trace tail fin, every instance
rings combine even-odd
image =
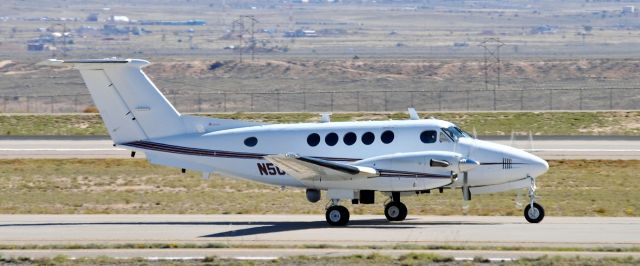
[[[113,141],[118,144],[133,141],[158,138],[185,133],[186,129],[178,112],[160,92],[140,68],[149,65],[148,61],[136,59],[119,60],[103,59],[94,60],[50,61],[55,62],[73,64],[75,68],[79,70],[99,111]]]
[[[192,116],[182,116],[161,93],[141,69],[150,63],[144,60],[136,59],[121,60],[117,59],[63,60],[51,59],[41,64],[49,65],[70,64],[79,70],[87,86],[114,143],[119,144],[140,140],[155,139],[188,133],[203,133],[232,128],[261,125],[262,123]]]

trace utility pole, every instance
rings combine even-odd
[[[289,0],[288,3],[288,17],[287,34],[291,34],[295,31],[294,26],[293,7],[293,0]],[[289,40],[293,45],[295,38],[292,37],[294,36],[290,36]]]
[[[250,16],[251,24],[250,33],[251,37],[250,41],[251,49],[251,60],[254,61],[255,59],[255,48],[256,44],[255,35],[255,25],[257,21],[253,16]]]

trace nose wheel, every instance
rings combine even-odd
[[[536,197],[535,194],[536,189],[535,178],[530,177],[531,181],[531,185],[529,188],[529,194],[530,200],[529,204],[525,207],[524,212],[525,219],[530,223],[538,223],[542,221],[545,215],[544,208],[539,204],[535,202]]]
[[[526,220],[530,223],[538,223],[543,220],[545,214],[544,211],[543,207],[537,203],[533,202],[535,203],[529,204],[527,205],[524,210],[524,215]]]

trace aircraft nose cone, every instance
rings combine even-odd
[[[537,156],[531,154],[529,159],[528,157],[528,163],[531,170],[530,171],[529,175],[536,177],[541,175],[547,172],[549,168],[547,161]]]

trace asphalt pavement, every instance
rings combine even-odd
[[[640,257],[638,252],[531,251],[526,249],[535,247],[610,248],[637,247],[640,243],[640,218],[606,217],[547,217],[539,224],[529,224],[521,217],[455,216],[410,216],[403,222],[387,222],[383,217],[370,215],[354,215],[349,225],[345,227],[332,227],[327,225],[322,215],[0,215],[0,243],[7,245],[99,244],[156,243],[200,244],[215,243],[232,246],[232,248],[207,249],[189,248],[165,249],[115,249],[31,250],[0,250],[6,256],[22,256],[39,257],[60,254],[77,257],[93,257],[103,255],[114,257],[175,258],[190,259],[208,256],[260,259],[300,255],[325,256],[377,253],[395,256],[410,252],[424,252],[437,253],[462,259],[478,256],[497,259],[516,259],[522,257],[535,257],[543,255],[582,256],[629,256]],[[396,247],[403,244],[416,245],[467,246],[461,250],[403,250]],[[525,247],[519,251],[491,250],[480,250],[476,248],[492,246]],[[322,244],[331,245],[327,248],[303,248]],[[358,248],[373,245],[382,247],[374,250]],[[263,248],[242,248],[243,245],[262,245]],[[274,244],[286,248],[268,248]]]

